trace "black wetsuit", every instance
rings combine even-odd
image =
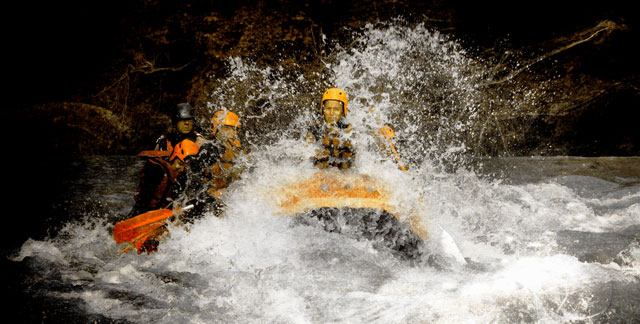
[[[217,216],[221,213],[222,207],[222,202],[218,199],[214,198],[207,194],[208,184],[210,180],[210,172],[211,166],[220,160],[220,153],[221,148],[214,142],[207,141],[201,145],[198,154],[190,160],[187,186],[185,187],[184,196],[189,200],[184,204],[188,205],[193,204],[194,208],[185,213],[182,218],[186,221],[190,221],[195,218],[202,216],[206,212],[212,212]]]

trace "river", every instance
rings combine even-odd
[[[27,240],[10,260],[24,271],[21,278],[29,304],[44,313],[30,314],[59,320],[146,323],[463,323],[496,322],[505,323],[632,322],[640,317],[640,178],[638,158],[497,158],[475,159],[473,165],[482,171],[415,175],[405,178],[397,172],[398,186],[422,183],[422,197],[428,205],[424,220],[438,223],[450,233],[468,262],[465,266],[451,263],[443,267],[405,261],[365,240],[328,232],[312,226],[297,225],[292,218],[272,215],[261,200],[263,189],[272,183],[272,176],[254,175],[263,180],[243,181],[232,188],[226,217],[205,216],[187,229],[175,228],[158,253],[149,255],[121,254],[110,235],[111,224],[128,213],[136,185],[135,171],[142,165],[137,157],[93,157],[79,162],[85,166],[76,178],[68,179],[69,203],[76,211],[95,199],[103,203],[99,206],[84,207],[87,214],[79,213],[53,237],[41,240]]]

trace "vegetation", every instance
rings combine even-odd
[[[9,76],[13,81],[9,89],[14,99],[2,112],[3,116],[29,128],[28,140],[39,141],[49,153],[70,152],[81,154],[132,154],[144,148],[169,127],[168,113],[173,103],[187,101],[200,108],[207,102],[210,91],[228,72],[229,57],[239,57],[263,67],[304,74],[307,79],[322,85],[327,82],[323,61],[332,55],[335,47],[350,47],[354,33],[368,24],[398,23],[411,26],[421,24],[457,39],[478,59],[490,63],[493,69],[480,86],[491,91],[520,95],[512,84],[527,84],[530,89],[555,89],[526,111],[517,113],[485,107],[476,126],[477,136],[467,144],[473,154],[488,155],[640,155],[640,136],[635,125],[640,116],[639,65],[632,50],[638,34],[631,8],[621,5],[566,2],[561,6],[552,1],[533,2],[514,9],[512,2],[468,5],[437,1],[382,0],[348,1],[321,0],[305,1],[284,0],[262,1],[178,1],[139,0],[131,1],[45,3],[35,7],[17,4],[14,11],[21,17],[10,40],[14,45],[10,64],[15,67]],[[242,107],[249,111],[260,109],[256,107]]]

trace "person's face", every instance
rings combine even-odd
[[[326,123],[333,124],[339,121],[343,115],[343,111],[342,102],[335,100],[328,100],[324,102],[324,109],[323,107],[324,115],[324,119]]]
[[[231,126],[227,125],[222,125],[218,130],[215,136],[220,140],[227,140],[236,139],[237,137],[237,131],[236,127]]]
[[[182,134],[189,134],[192,130],[194,125],[193,120],[189,119],[185,119],[177,122],[176,127],[177,131]]]
[[[178,158],[174,158],[174,159],[171,164],[172,167],[175,171],[177,175],[182,174],[185,170],[185,166],[186,166],[185,162],[184,162]]]

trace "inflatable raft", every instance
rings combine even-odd
[[[378,245],[383,245],[406,257],[413,258],[420,254],[420,247],[428,236],[426,229],[421,223],[417,214],[411,215],[406,214],[406,208],[401,211],[393,200],[391,193],[383,184],[366,175],[333,170],[322,170],[309,177],[283,184],[276,192],[276,213],[294,216],[300,223],[308,225],[318,225],[328,231],[341,233],[358,238],[364,238],[375,241]]]

